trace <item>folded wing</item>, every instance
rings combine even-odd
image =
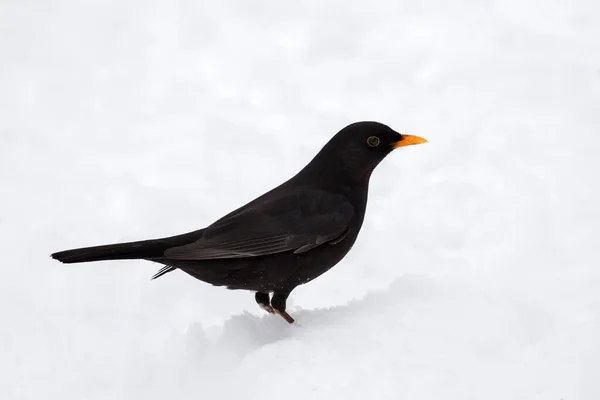
[[[255,257],[285,252],[303,253],[326,243],[339,243],[347,233],[350,222],[354,216],[354,209],[347,199],[343,196],[320,190],[305,190],[283,196],[249,204],[216,222],[205,230],[201,239],[189,244],[165,250],[165,257],[170,259],[189,260],[223,259]]]

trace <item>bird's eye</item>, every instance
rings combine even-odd
[[[380,139],[376,136],[370,136],[367,140],[367,144],[371,147],[377,147],[380,143]]]

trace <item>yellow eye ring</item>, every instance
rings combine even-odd
[[[376,136],[370,136],[367,140],[367,144],[371,147],[377,147],[380,143],[380,139]]]

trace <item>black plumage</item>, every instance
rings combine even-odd
[[[68,250],[52,254],[53,258],[65,263],[126,259],[144,259],[165,265],[153,278],[157,278],[178,268],[198,279],[211,284],[236,289],[255,291],[258,304],[267,311],[278,313],[289,322],[294,321],[285,310],[286,299],[294,288],[314,279],[338,263],[353,246],[362,225],[365,214],[370,175],[375,168],[394,148],[426,142],[420,137],[399,134],[387,126],[376,122],[358,122],[345,127],[332,138],[307,166],[291,179],[203,229],[173,237]]]

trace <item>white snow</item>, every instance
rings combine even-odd
[[[291,399],[600,400],[600,192],[600,26],[598,1],[308,1],[70,0],[3,0],[0,4],[0,244],[2,256],[0,287],[0,399],[17,399]],[[329,273],[293,292],[289,308],[300,324],[291,327],[257,309],[251,294],[215,288],[177,272],[151,283],[157,265],[128,261],[65,266],[48,258],[51,252],[67,248],[183,233],[205,225],[291,176],[338,130],[353,120],[379,120],[398,130],[426,137],[431,143],[395,152],[378,168],[372,180],[367,220],[353,252]]]

